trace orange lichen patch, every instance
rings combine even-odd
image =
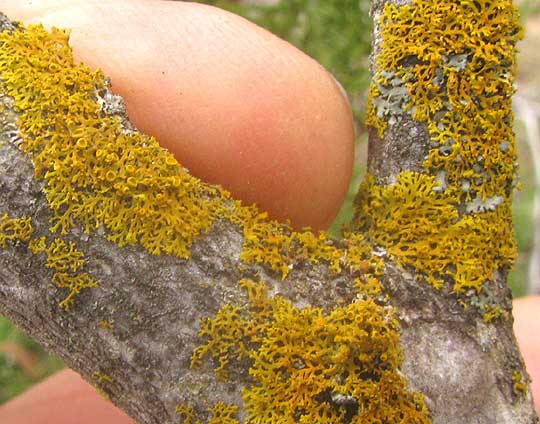
[[[111,331],[109,330],[114,330],[114,323],[111,322],[107,320],[101,320],[98,324],[100,329]]]
[[[506,320],[510,319],[509,312],[505,310],[499,305],[494,306],[490,305],[487,305],[485,309],[486,309],[484,314],[483,316],[484,322],[489,323],[493,321],[502,317]]]
[[[239,408],[235,405],[230,405],[223,402],[219,402],[211,409],[212,417],[209,422],[209,424],[238,424],[240,423],[236,417]]]
[[[509,192],[515,170],[516,154],[512,124],[511,96],[514,92],[515,46],[521,35],[517,9],[510,0],[495,1],[485,0],[476,2],[455,0],[451,1],[418,0],[412,5],[399,8],[390,3],[386,4],[381,18],[382,50],[376,61],[380,70],[376,77],[377,85],[388,88],[400,80],[406,86],[409,100],[401,112],[408,111],[416,120],[427,123],[433,147],[425,164],[426,170],[433,175],[442,169],[451,195],[459,195],[470,201],[477,195],[483,200]]]
[[[516,396],[523,397],[527,395],[529,389],[529,385],[526,378],[525,378],[523,374],[520,370],[516,370],[513,374],[512,376],[513,386],[513,391]]]
[[[326,263],[332,272],[338,273],[345,267],[354,272],[366,273],[371,272],[377,274],[382,271],[383,264],[380,259],[373,255],[372,247],[361,234],[349,233],[345,235],[345,248],[337,246],[335,241],[330,238],[326,232],[315,234],[308,229],[301,231],[292,231],[288,225],[266,220],[266,214],[258,214],[247,218],[243,221],[245,238],[244,247],[241,257],[246,263],[255,262],[264,263],[277,272],[285,279],[296,263],[304,261],[316,264],[322,262]]]
[[[200,337],[209,339],[205,345],[197,347],[192,356],[191,367],[197,367],[201,362],[204,357],[210,354],[218,361],[216,372],[222,379],[226,379],[228,375],[226,368],[231,359],[241,359],[245,352],[244,345],[242,341],[246,336],[247,329],[243,326],[244,322],[241,318],[241,308],[228,304],[219,310],[217,314],[214,318],[204,318],[200,324],[201,328],[199,332]],[[220,337],[214,337],[219,333]]]
[[[249,263],[255,262],[264,263],[277,272],[285,279],[295,264],[300,261],[308,261],[312,263],[327,262],[331,270],[337,273],[341,270],[341,263],[344,258],[343,251],[335,247],[333,242],[325,232],[313,233],[308,229],[298,232],[291,230],[290,226],[273,221],[269,221],[265,213],[247,217],[243,220],[245,240],[241,259]]]
[[[10,218],[8,214],[3,214],[0,218],[0,248],[4,248],[7,246],[7,242],[13,242],[18,240],[23,241],[29,241],[33,233],[32,221],[31,217],[15,218]]]
[[[377,71],[371,91],[368,124],[377,129],[379,137],[383,137],[388,125],[398,125],[404,115],[426,124],[430,137],[430,149],[424,164],[425,174],[406,172],[391,186],[379,186],[369,176],[359,196],[356,222],[359,228],[368,232],[370,241],[384,247],[399,263],[412,266],[437,288],[445,281],[451,281],[455,291],[459,293],[471,288],[479,292],[493,277],[493,270],[510,268],[516,255],[510,207],[516,172],[516,151],[512,126],[511,96],[514,92],[515,46],[521,35],[518,12],[510,0],[451,1],[415,0],[412,5],[397,7],[390,3],[385,4],[380,20],[382,42],[377,60]],[[492,309],[487,318],[492,319],[496,309]]]
[[[379,304],[369,296],[343,307],[337,307],[327,313],[320,308],[299,309],[282,297],[268,298],[268,287],[262,282],[244,279],[240,284],[246,290],[250,303],[249,310],[241,310],[226,304],[214,318],[203,321],[200,334],[207,342],[194,351],[192,365],[197,367],[206,356],[213,356],[220,374],[230,362],[247,357],[253,362],[250,371],[255,383],[244,390],[243,397],[248,416],[246,423],[294,422],[305,423],[342,423],[344,419],[351,423],[383,422],[388,423],[429,423],[430,418],[420,394],[409,392],[405,381],[398,371],[402,358],[399,342],[398,323],[391,309]]]
[[[223,402],[219,402],[210,410],[211,414],[211,418],[208,424],[240,424],[240,421],[236,417],[239,408],[235,405],[227,404]],[[202,424],[202,421],[198,420],[194,408],[185,404],[177,405],[176,411],[180,416],[181,420],[180,424]]]
[[[366,112],[366,125],[377,129],[377,133],[380,138],[384,137],[384,132],[388,125],[387,120],[384,118],[386,110],[382,109],[378,111],[374,104],[374,100],[380,97],[381,93],[375,84],[372,84],[370,88]]]
[[[18,240],[28,242],[28,246],[31,252],[35,254],[44,253],[47,255],[47,268],[53,269],[54,273],[52,279],[52,283],[60,288],[65,288],[69,289],[68,295],[60,302],[60,306],[67,311],[74,302],[75,297],[83,288],[97,287],[98,283],[86,273],[80,272],[80,268],[86,263],[83,253],[78,250],[73,242],[66,243],[63,239],[55,239],[48,245],[45,237],[31,239],[34,230],[32,226],[32,220],[30,217],[18,218],[11,218],[5,213],[0,219],[0,248],[5,248],[8,241],[14,241]]]
[[[226,378],[231,361],[250,360],[254,384],[245,389],[243,396],[249,423],[288,422],[343,422],[428,423],[429,416],[421,395],[410,392],[398,369],[402,361],[395,311],[386,303],[377,276],[383,265],[371,252],[367,239],[355,234],[349,236],[342,249],[324,233],[314,234],[308,230],[295,232],[287,225],[271,221],[254,207],[244,207],[221,188],[205,184],[193,177],[154,139],[123,127],[120,118],[111,116],[102,108],[108,84],[101,72],[92,72],[86,66],[74,64],[66,32],[55,29],[49,34],[39,25],[0,34],[0,75],[5,92],[13,98],[20,113],[19,128],[23,139],[22,148],[32,156],[36,177],[44,181],[44,191],[52,211],[51,231],[66,234],[76,225],[88,232],[102,227],[109,239],[121,246],[138,243],[154,254],[166,253],[188,259],[193,238],[209,230],[217,219],[224,219],[239,227],[244,235],[242,261],[261,263],[285,278],[296,263],[325,261],[332,272],[340,272],[344,266],[355,276],[355,285],[361,291],[356,302],[327,311],[317,308],[299,309],[281,297],[269,298],[266,284],[249,280],[240,283],[247,293],[250,306],[246,309],[226,304],[214,317],[202,320],[200,334],[204,341],[193,353],[192,365],[197,366],[207,357],[213,357],[219,376]],[[81,289],[98,285],[89,275],[80,271],[86,260],[73,244],[57,239],[40,238],[29,243],[34,254],[47,254],[47,266],[54,271],[53,284],[70,289],[61,306],[68,309]],[[211,423],[236,423],[236,407],[219,403],[211,410]],[[177,410],[185,424],[200,423],[192,407],[181,405]],[[98,383],[113,383],[107,375],[95,373]]]
[[[114,383],[114,379],[108,375],[102,372],[98,371],[97,371],[93,373],[92,378],[97,381],[96,382],[100,384],[104,383],[108,383],[110,384]]]
[[[78,222],[88,231],[102,225],[107,228],[109,239],[121,245],[138,242],[153,253],[168,253],[183,257],[189,256],[190,243],[194,236],[208,229],[223,207],[224,194],[217,188],[202,184],[179,166],[172,154],[159,146],[155,139],[136,132],[127,132],[121,128],[119,118],[108,117],[101,109],[98,100],[107,84],[101,72],[92,72],[83,65],[75,65],[68,44],[68,32],[53,29],[50,34],[40,26],[31,26],[25,30],[0,34],[0,71],[4,86],[21,113],[19,123],[24,142],[23,149],[32,155],[37,177],[45,178],[45,192],[54,216],[51,222],[51,230],[65,234]]]
[[[75,248],[75,243],[71,242],[67,243],[61,239],[54,239],[50,244],[47,250],[47,267],[52,268],[60,272],[66,272],[68,271],[75,272],[85,263],[84,254]]]
[[[459,219],[459,213],[455,205],[459,201],[450,202],[447,195],[434,190],[438,183],[435,178],[424,174],[404,172],[399,177],[397,183],[387,187],[374,184],[373,178],[368,176],[364,182],[357,200],[359,210],[355,224],[360,231],[365,230],[373,243],[383,246],[391,257],[404,265],[411,266],[425,275],[426,280],[436,287],[442,287],[446,278],[452,278],[455,293],[462,293],[471,288],[478,292],[482,289],[485,281],[493,278],[493,271],[498,268],[507,268],[512,265],[516,255],[516,249],[511,222],[511,210],[504,204],[494,210],[476,214],[468,214]]]
[[[96,383],[95,382],[95,387],[99,394],[100,393],[105,399],[110,399],[109,394],[105,391],[105,387],[110,384],[114,384],[114,379],[108,375],[100,371],[97,371],[93,373],[92,378]]]
[[[176,413],[180,416],[181,422],[180,420],[180,424],[202,424],[202,422],[201,421],[196,419],[196,414],[194,408],[185,404],[181,404],[176,407]]]
[[[373,253],[373,248],[364,235],[359,233],[345,233],[345,240],[346,244],[345,253],[345,258],[344,262],[348,265],[350,271],[356,273],[369,276],[379,276],[383,273],[384,267],[384,263],[382,259]]]
[[[54,271],[51,282],[59,288],[65,288],[69,290],[68,294],[60,303],[60,307],[67,311],[71,307],[74,302],[76,295],[86,288],[94,288],[99,286],[98,282],[85,272],[80,272],[81,267],[86,263],[83,253],[76,248],[75,243],[71,242],[67,243],[63,240],[58,238],[47,244],[46,236],[38,239],[32,239],[29,244],[30,251],[35,254],[45,253],[47,256],[47,261],[46,266]]]

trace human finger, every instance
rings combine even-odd
[[[40,424],[76,424],[135,424],[134,420],[103,397],[89,384],[82,379],[78,374],[70,370],[64,370],[36,385],[21,395],[10,401],[0,407],[0,423],[5,424],[19,424],[23,423]]]
[[[160,143],[170,149],[193,174],[208,182],[220,184],[246,203],[255,203],[279,220],[289,219],[296,228],[307,226],[318,229],[327,227],[336,215],[347,191],[353,160],[353,123],[348,103],[331,76],[313,60],[292,46],[244,19],[219,9],[199,4],[173,1],[123,0],[108,1],[98,0],[77,1],[63,0],[31,1],[0,0],[0,8],[11,17],[28,22],[42,22],[48,26],[72,28],[71,41],[76,57],[92,67],[99,67],[112,77],[113,89],[125,98],[130,117],[140,129],[156,137]]]

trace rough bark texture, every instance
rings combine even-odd
[[[174,409],[181,403],[190,402],[202,412],[220,401],[242,405],[241,389],[252,382],[248,372],[249,364],[241,362],[233,367],[228,381],[221,381],[207,361],[200,369],[190,369],[191,354],[200,341],[198,333],[201,318],[215,315],[225,303],[247,305],[247,297],[237,284],[242,277],[260,274],[273,292],[289,299],[298,307],[321,306],[329,310],[339,302],[348,303],[355,297],[353,277],[349,272],[332,273],[324,263],[317,265],[303,261],[295,263],[285,282],[275,273],[261,265],[247,265],[240,260],[244,236],[241,229],[227,221],[217,220],[210,232],[194,240],[191,259],[151,255],[141,246],[118,247],[98,231],[86,235],[80,227],[64,237],[83,249],[88,260],[85,270],[100,283],[100,288],[82,291],[75,306],[67,313],[57,306],[63,294],[50,283],[52,271],[46,267],[44,255],[32,255],[24,242],[11,243],[0,251],[0,311],[108,395],[112,400],[142,424],[176,423],[180,420]],[[513,371],[526,373],[513,333],[511,319],[486,324],[473,308],[465,312],[450,289],[437,290],[416,280],[414,273],[395,264],[381,251],[386,267],[382,283],[399,313],[402,331],[401,340],[405,360],[402,371],[413,389],[424,394],[434,423],[456,424],[513,423],[532,424],[537,422],[529,391],[521,394],[514,390]],[[51,235],[48,222],[52,215],[42,190],[42,182],[36,181],[31,158],[19,149],[18,115],[10,98],[3,93],[1,100],[4,107],[0,117],[0,211],[14,217],[31,216],[36,236]],[[370,147],[370,170],[377,180],[389,182],[402,170],[418,170],[428,149],[429,140],[424,126],[411,120],[382,140],[373,137]],[[497,302],[506,309],[512,308],[504,272],[495,277]],[[110,110],[127,118],[115,95],[107,94]],[[240,422],[246,418],[245,411],[240,407]],[[3,29],[12,25],[4,18]],[[383,5],[374,4],[375,14]]]

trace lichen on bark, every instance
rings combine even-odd
[[[537,422],[527,387],[527,379],[509,321],[502,318],[510,311],[510,297],[505,282],[508,252],[476,273],[458,268],[459,255],[430,268],[421,262],[407,262],[399,254],[411,233],[379,225],[381,218],[407,226],[419,219],[412,234],[446,208],[452,218],[491,211],[467,210],[466,203],[482,191],[470,191],[471,198],[457,199],[453,186],[460,177],[452,170],[443,181],[435,169],[419,167],[433,150],[433,132],[419,116],[407,118],[406,134],[414,134],[406,167],[393,168],[398,161],[384,162],[384,157],[403,148],[390,130],[371,141],[383,144],[372,151],[371,163],[380,163],[365,184],[356,222],[363,232],[348,233],[343,240],[331,240],[325,233],[297,232],[236,201],[225,190],[194,179],[153,138],[140,134],[129,124],[118,97],[111,94],[103,74],[73,63],[66,32],[12,24],[3,16],[0,38],[0,75],[2,94],[0,145],[0,192],[4,248],[0,250],[0,310],[65,360],[141,423],[224,423],[321,422],[448,423]],[[478,5],[457,0],[440,4],[419,2],[398,8],[375,2],[373,13],[401,19],[415,13],[436,13],[448,3],[459,12]],[[71,295],[67,312],[58,307],[66,293],[51,284],[59,272],[83,272],[100,284]],[[421,215],[395,200],[397,195],[422,196],[431,214]],[[391,105],[379,104],[394,127],[400,124],[394,106],[408,103],[395,98]],[[381,20],[375,31],[376,57],[384,52],[385,22]],[[489,12],[513,19],[509,2]],[[430,231],[427,235],[449,250],[444,233]],[[501,208],[491,191],[479,206]],[[408,78],[400,74],[400,94],[407,100]],[[418,189],[400,187],[403,181],[425,183]],[[412,51],[406,59],[418,65],[422,60]],[[511,156],[512,163],[503,169],[513,171],[511,144],[502,152]],[[463,233],[471,237],[476,228],[464,226]],[[503,203],[510,200],[509,179]],[[437,288],[423,282],[431,276]],[[475,289],[463,296],[460,287]],[[392,219],[397,212],[408,222]],[[382,209],[386,216],[373,215]]]

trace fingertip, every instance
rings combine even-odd
[[[32,21],[42,21],[48,25],[72,28],[71,40],[76,57],[93,67],[99,67],[112,77],[113,89],[125,98],[130,117],[138,128],[156,137],[160,143],[172,151],[191,172],[205,181],[222,185],[247,204],[256,203],[278,220],[290,220],[295,228],[309,226],[315,229],[327,228],[336,215],[346,194],[352,170],[354,130],[350,108],[332,77],[316,62],[289,44],[242,18],[219,9],[195,3],[134,0],[118,0],[114,2],[53,0],[36,2],[34,6],[19,6],[19,17]]]

